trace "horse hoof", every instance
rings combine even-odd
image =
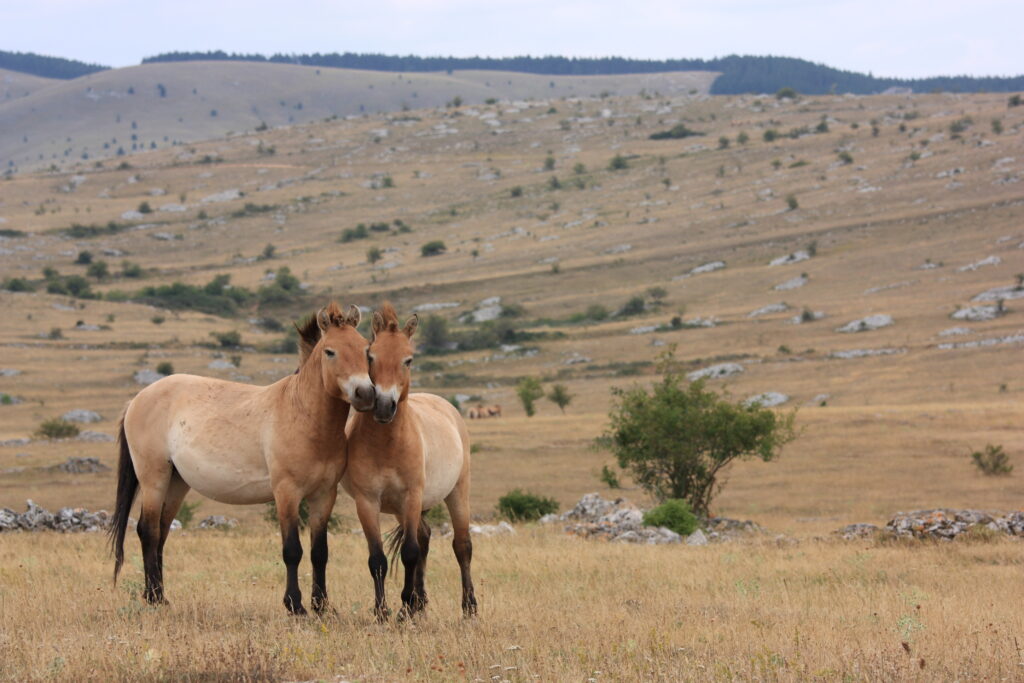
[[[389,621],[391,614],[391,610],[386,607],[374,610],[375,616],[377,623],[382,624],[386,623]]]

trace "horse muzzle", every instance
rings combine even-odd
[[[376,408],[376,391],[373,384],[360,384],[355,387],[350,396],[350,402],[353,408],[359,412],[367,412]]]
[[[398,404],[391,396],[378,394],[374,407],[373,416],[375,421],[382,424],[387,424],[393,421],[398,409]]]

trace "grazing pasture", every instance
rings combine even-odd
[[[426,577],[431,603],[415,621],[376,624],[364,540],[350,498],[339,495],[326,578],[335,612],[321,617],[288,618],[280,607],[280,535],[263,506],[233,507],[188,494],[184,503],[199,517],[220,513],[240,520],[232,531],[173,530],[165,552],[167,608],[146,607],[139,544],[129,535],[121,582],[111,587],[112,564],[100,534],[2,533],[0,541],[0,677],[9,679],[546,680],[895,680],[1020,678],[1022,547],[1015,540],[974,533],[950,543],[843,541],[830,532],[852,522],[885,523],[896,511],[943,507],[1009,511],[1022,507],[1024,241],[1021,218],[1024,110],[997,94],[767,97],[645,92],[637,95],[513,100],[271,127],[106,161],[63,161],[53,171],[14,174],[0,181],[0,507],[114,507],[115,472],[74,473],[52,468],[73,455],[115,466],[117,419],[145,380],[174,371],[265,386],[296,371],[299,349],[287,326],[331,299],[371,309],[389,298],[401,313],[419,315],[411,388],[500,412],[467,421],[472,455],[471,513],[475,522],[491,521],[498,498],[516,487],[556,499],[565,511],[599,482],[610,455],[592,447],[606,426],[612,387],[654,381],[656,358],[672,344],[685,367],[737,401],[758,397],[795,414],[798,437],[775,463],[737,462],[711,507],[716,514],[758,522],[768,533],[704,547],[607,544],[566,536],[559,525],[516,525],[516,534],[474,538],[473,574],[480,616],[465,621],[451,542],[436,531]],[[42,424],[81,408],[101,415],[72,439],[37,437]],[[559,383],[572,398],[563,408],[543,396],[527,418],[515,388],[522,378],[537,378],[545,395]],[[1018,469],[1002,477],[981,475],[969,454],[999,444]],[[623,474],[621,494],[644,506],[652,502]],[[650,139],[681,124],[703,136]],[[311,581],[308,552],[300,565],[299,584]]]

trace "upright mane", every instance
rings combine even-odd
[[[390,302],[386,301],[381,306],[375,313],[375,320],[378,324],[377,327],[382,330],[385,329],[392,332],[397,332],[399,329],[399,322],[397,314],[393,306]],[[376,318],[379,314],[381,320],[377,321]]]
[[[304,364],[314,349],[320,338],[320,332],[317,322],[316,314],[314,313],[309,315],[298,323],[294,323],[295,328],[299,335],[299,343],[300,367]]]

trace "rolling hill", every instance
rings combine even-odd
[[[15,89],[27,95],[0,101],[0,168],[13,170],[64,166],[68,161],[95,160],[141,150],[158,149],[266,126],[285,126],[336,117],[444,106],[458,98],[464,103],[483,104],[487,99],[510,100],[656,92],[669,96],[692,91],[706,93],[715,75],[703,72],[597,76],[550,76],[474,71],[470,72],[401,74],[280,64],[220,61],[160,63],[102,71],[70,80],[46,82],[27,76],[12,76],[13,82],[31,84]]]

